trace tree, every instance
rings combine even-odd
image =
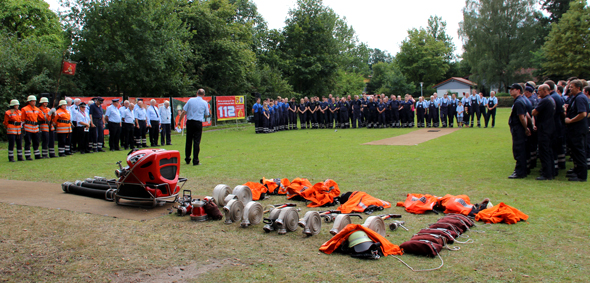
[[[494,85],[501,89],[506,88],[514,82],[532,78],[521,70],[531,67],[532,52],[542,46],[543,40],[537,37],[536,27],[538,16],[534,6],[535,0],[467,0],[463,13],[464,18],[460,25],[459,34],[463,40],[463,47],[465,51],[463,57],[472,67],[471,71],[476,79],[481,85],[484,81],[489,86]]]
[[[393,61],[393,57],[387,51],[383,51],[377,48],[373,49],[370,49],[370,54],[369,65],[372,66],[380,62],[390,63]]]
[[[559,22],[552,25],[551,31],[543,47],[543,51],[545,59],[543,65],[546,75],[571,76],[586,77],[590,75],[590,61],[587,60],[590,56],[590,18],[590,9],[586,4],[586,0],[577,0],[570,3],[570,9],[564,14]]]
[[[571,0],[541,0],[540,3],[545,10],[550,14],[546,19],[549,24],[553,23],[557,23],[564,13],[565,14],[569,9]]]
[[[363,90],[365,86],[364,79],[363,75],[359,73],[355,72],[348,72],[342,69],[338,70],[337,82],[332,92],[336,95],[343,96],[350,95],[352,96],[360,94]]]
[[[448,50],[448,54],[445,54],[445,58],[448,62],[452,61],[455,57],[454,52],[456,48],[453,42],[451,37],[446,33],[446,21],[442,21],[442,17],[436,16],[430,16],[428,20],[427,32],[436,40],[444,43]]]
[[[56,47],[60,47],[63,42],[63,37],[61,27],[58,16],[54,12],[49,9],[49,5],[45,2],[41,0],[4,0],[0,2],[0,29],[11,35],[15,36],[19,39],[35,36],[45,42],[54,44]]]
[[[441,80],[446,72],[449,68],[449,64],[447,58],[450,48],[442,41],[437,40],[423,28],[415,29],[408,30],[408,37],[402,43],[400,47],[400,51],[396,56],[396,62],[402,72],[407,79],[417,87],[420,82],[424,82],[425,89]]]
[[[369,88],[375,93],[384,93],[389,95],[392,94],[400,95],[408,93],[413,93],[416,89],[415,84],[409,83],[395,62],[388,63],[386,62],[379,62],[373,66],[373,75],[369,84]]]

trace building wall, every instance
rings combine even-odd
[[[460,82],[456,81],[451,81],[442,85],[437,88],[437,92],[439,95],[439,97],[443,94],[450,90],[451,92],[455,92],[458,93],[456,97],[463,97],[463,92],[470,93],[471,89],[470,86]]]

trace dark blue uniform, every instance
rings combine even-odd
[[[102,149],[104,137],[104,127],[102,117],[103,119],[103,109],[94,103],[89,106],[89,114],[91,117],[92,121],[95,126],[94,128],[90,128],[90,137],[92,144],[92,150],[95,152],[99,151],[103,151]]]
[[[588,120],[584,118],[579,121],[572,123],[566,124],[566,131],[568,143],[571,151],[570,155],[574,163],[574,168],[573,173],[577,176],[577,180],[583,181],[587,181],[587,169],[588,171],[586,152],[586,138],[588,134]],[[589,111],[589,102],[587,97],[586,97],[581,90],[577,95],[570,95],[570,102],[566,114],[567,118],[572,119],[581,113],[586,112],[587,115]]]
[[[455,118],[457,114],[457,111],[456,111],[458,104],[458,100],[456,97],[455,99],[451,98],[450,101],[449,111],[448,116],[448,124],[450,128],[453,128],[453,123]]]
[[[263,132],[263,125],[262,127],[263,122],[262,117],[264,116],[262,113],[263,110],[261,105],[259,103],[255,103],[253,106],[254,117],[255,127],[255,133],[257,134]]]
[[[300,126],[301,129],[305,129],[307,128],[306,113],[306,111],[305,113],[307,107],[305,103],[301,104],[299,104],[298,108],[298,112],[297,112],[299,116]],[[302,112],[304,113],[301,113]]]
[[[554,121],[556,130],[554,138],[552,141],[552,147],[554,159],[554,165],[555,167],[554,174],[556,177],[558,173],[558,169],[565,169],[565,140],[565,136],[564,111],[563,106],[564,102],[561,96],[554,91],[550,94],[556,105],[556,109],[554,115]]]
[[[430,127],[430,126],[435,127],[439,127],[438,104],[438,99],[431,99],[429,102],[428,124],[427,126]]]
[[[442,127],[445,128],[447,127],[447,123],[449,112],[450,101],[448,98],[444,98],[439,99],[440,107],[440,115]]]
[[[425,127],[425,116],[426,108],[428,107],[429,103],[425,101],[419,101],[417,102],[416,103],[416,108],[417,120],[416,124],[418,128],[421,128]]]
[[[372,101],[370,101],[367,103],[368,113],[368,123],[367,128],[377,127],[377,103]]]
[[[554,118],[556,104],[551,96],[547,96],[541,99],[535,109],[538,113],[535,118],[535,122],[537,129],[538,151],[541,167],[542,177],[549,180],[554,178],[554,169],[553,154],[551,144],[555,131]]]
[[[398,128],[401,126],[400,121],[399,109],[400,101],[396,100],[391,100],[390,103],[392,119],[392,127],[396,127]]]
[[[349,102],[347,101],[343,101],[345,102],[340,102],[339,106],[340,108],[340,128],[344,129],[345,128],[349,128],[349,116],[348,118],[349,110],[348,112],[349,106]]]
[[[513,104],[512,109],[509,120],[509,124],[512,136],[513,150],[513,156],[516,162],[514,173],[517,177],[526,177],[527,173],[526,138],[526,130],[521,123],[518,115],[525,115],[526,117],[527,112],[526,99],[522,94],[515,99]]]
[[[361,98],[361,112],[362,127],[366,127],[368,124],[368,101],[369,103],[368,99],[364,98]]]
[[[474,95],[470,96],[470,106],[469,111],[471,120],[470,121],[470,127],[473,127],[476,116],[480,116],[479,106],[478,101],[478,97],[477,95]]]
[[[358,125],[359,129],[362,125],[361,118],[361,109],[362,103],[361,101],[357,99],[352,102],[353,115],[352,122],[352,128],[356,128],[358,123]]]

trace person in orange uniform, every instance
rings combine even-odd
[[[57,110],[53,119],[53,123],[56,128],[58,143],[58,148],[59,156],[62,157],[67,155],[71,155],[69,143],[67,145],[68,137],[71,133],[71,126],[70,115],[67,109],[67,102],[64,100],[60,100],[59,105],[59,109]]]
[[[21,134],[21,113],[19,109],[18,110],[20,103],[16,100],[10,100],[10,107],[5,113],[3,123],[7,130],[7,134],[9,143],[8,152],[8,156],[9,162],[14,162],[14,148],[16,143],[18,161],[23,161],[22,151]]]
[[[47,97],[41,97],[40,101],[38,121],[40,126],[40,132],[42,152],[42,158],[49,158],[49,156],[55,157],[54,149],[53,136],[52,138],[53,133],[49,129],[52,128],[51,121],[51,117],[50,110],[47,106],[49,101]]]
[[[24,126],[25,156],[26,160],[33,160],[31,157],[31,144],[32,142],[34,153],[35,159],[41,159],[41,155],[39,149],[39,126],[38,119],[40,110],[35,106],[37,99],[34,95],[30,95],[27,99],[27,105],[21,109],[21,116],[24,121]]]

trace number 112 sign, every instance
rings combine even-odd
[[[216,100],[217,118],[218,121],[230,120],[241,119],[245,119],[245,113],[244,96],[216,96]]]

